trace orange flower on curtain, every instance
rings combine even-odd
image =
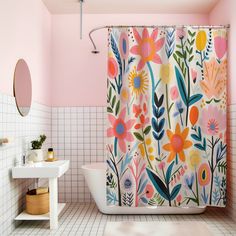
[[[174,134],[171,130],[167,130],[167,135],[170,142],[170,143],[164,145],[163,148],[165,150],[169,152],[171,152],[170,153],[167,160],[169,162],[173,161],[174,158],[177,158],[177,154],[178,155],[181,161],[185,162],[185,156],[184,149],[187,149],[191,147],[192,146],[192,142],[188,140],[187,141],[187,137],[189,132],[189,128],[185,128],[181,133],[180,125],[178,124],[177,123]]]

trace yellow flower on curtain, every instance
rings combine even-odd
[[[147,145],[150,145],[152,141],[151,142],[151,138],[147,138],[145,142]]]
[[[155,160],[155,158],[153,154],[154,150],[154,148],[153,147],[149,147],[148,150],[149,158],[151,161]],[[145,142],[146,145],[149,146],[152,144],[152,140],[149,138],[147,138]]]
[[[205,49],[206,44],[207,40],[207,36],[205,31],[204,30],[200,30],[197,34],[196,39],[196,46],[197,50],[202,51]]]
[[[136,95],[136,97],[140,95],[140,94],[144,94],[148,87],[148,82],[147,73],[145,71],[137,72],[137,70],[135,66],[134,68],[130,73],[128,78],[129,82],[129,87],[131,88],[132,92],[132,93]]]
[[[140,143],[138,146],[138,147],[140,151],[140,153],[143,158],[145,157],[145,153],[146,152],[147,152],[148,157],[151,161],[155,160],[155,156],[153,154],[154,150],[155,151],[153,147],[149,145],[153,144],[152,143],[151,139],[149,138],[147,138],[145,142],[146,143]],[[145,151],[145,149],[146,147],[146,151]]]
[[[128,102],[130,98],[129,89],[125,87],[122,87],[120,95],[121,99],[121,100],[123,103],[127,103]]]
[[[148,150],[149,155],[149,159],[152,161],[155,160],[155,156],[153,155],[154,149],[153,147],[149,147]]]
[[[201,160],[200,152],[197,150],[191,150],[189,153],[189,157],[188,162],[189,160],[189,165],[190,169],[195,170],[198,166],[200,164]]]
[[[161,79],[164,84],[169,84],[171,81],[173,74],[173,68],[172,68],[170,63],[166,64],[162,64],[160,68],[160,77]]]
[[[204,62],[204,80],[200,81],[200,85],[203,91],[207,97],[208,99],[215,98],[219,98],[224,90],[225,90],[227,74],[227,59],[223,60],[220,64],[213,58],[208,62]]]
[[[167,162],[170,162],[178,155],[181,161],[185,162],[185,156],[184,149],[187,149],[191,147],[192,146],[192,142],[188,140],[186,140],[187,137],[189,132],[189,128],[185,128],[182,133],[179,124],[177,124],[175,129],[175,133],[174,134],[171,130],[167,130],[166,132],[170,143],[164,145],[163,148],[165,150],[170,152],[169,156],[168,157]]]
[[[145,150],[143,142],[142,144],[141,142],[138,146],[138,147],[140,151],[141,156],[144,158],[145,154]]]

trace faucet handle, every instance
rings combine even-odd
[[[27,155],[23,154],[22,159],[22,164],[25,165],[26,163],[26,156]]]

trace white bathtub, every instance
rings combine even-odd
[[[82,170],[85,177],[86,182],[98,208],[102,213],[107,214],[200,214],[205,211],[206,207],[173,207],[165,206],[135,207],[131,207],[107,206],[106,201],[106,163],[93,163],[82,166]]]

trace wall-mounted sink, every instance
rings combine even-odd
[[[69,168],[69,160],[59,160],[61,161],[49,162],[41,162],[28,165],[13,167],[12,170],[12,177],[15,178],[58,178],[64,174]]]

